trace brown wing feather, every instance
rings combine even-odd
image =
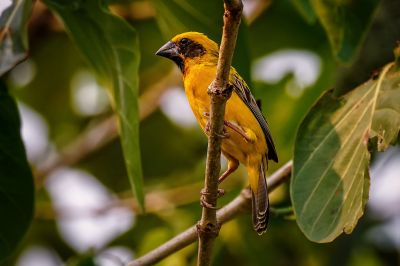
[[[250,109],[260,125],[262,129],[266,139],[268,149],[267,154],[267,158],[276,162],[278,162],[278,158],[274,143],[272,137],[271,133],[269,129],[268,124],[261,111],[257,104],[257,103],[250,90],[245,82],[236,71],[233,67],[231,70],[230,82],[233,86],[235,92],[241,99]]]
[[[252,213],[253,227],[256,232],[260,235],[266,232],[268,223],[269,215],[269,204],[267,184],[265,177],[265,167],[264,162],[266,161],[263,157],[263,161],[261,162],[259,170],[258,187],[257,191],[252,191]]]

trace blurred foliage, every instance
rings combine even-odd
[[[138,71],[140,56],[138,49],[138,41],[136,32],[124,21],[108,12],[107,7],[98,0],[78,1],[47,0],[46,4],[56,12],[62,18],[63,22],[71,36],[87,59],[101,80],[106,83],[106,87],[111,87],[114,98],[115,109],[119,118],[120,132],[123,151],[128,174],[133,190],[141,208],[144,209],[144,199],[142,173],[140,156],[139,131],[138,96]]]
[[[0,137],[0,209],[3,214],[0,220],[0,260],[2,260],[10,254],[16,247],[26,232],[33,218],[34,192],[34,188],[32,174],[25,153],[24,147],[20,133],[21,124],[16,103],[14,99],[10,96],[4,82],[0,80],[0,122],[1,126]]]
[[[293,157],[293,148],[297,130],[303,118],[323,91],[336,86],[338,94],[343,94],[367,80],[375,69],[392,60],[395,41],[400,39],[400,2],[393,0],[384,0],[374,13],[376,1],[368,1],[368,5],[350,14],[345,5],[361,1],[342,1],[347,15],[360,20],[355,25],[339,24],[345,28],[356,32],[352,35],[343,35],[335,51],[327,22],[321,23],[321,13],[314,11],[315,1],[274,1],[249,24],[244,20],[241,26],[233,64],[247,81],[256,97],[262,100],[263,111],[268,119],[282,164]],[[106,17],[90,23],[99,32],[92,35],[84,22],[75,27],[82,31],[80,38],[96,38],[83,48],[77,39],[71,41],[62,22],[40,1],[36,1],[29,26],[29,61],[22,63],[30,65],[34,74],[28,83],[18,83],[15,79],[19,69],[12,69],[4,78],[16,99],[31,107],[48,123],[50,140],[44,159],[55,150],[59,151],[76,138],[88,127],[94,126],[112,113],[108,109],[97,115],[83,115],[72,108],[74,92],[73,81],[81,71],[90,71],[91,67],[104,67],[96,56],[88,60],[86,52],[94,53],[100,49],[110,49],[100,39],[107,38]],[[320,245],[308,241],[296,224],[281,217],[273,218],[267,235],[260,237],[253,232],[249,216],[244,215],[223,226],[215,248],[214,265],[398,265],[398,251],[377,244],[367,238],[370,228],[382,222],[371,219],[368,213],[350,235],[343,235],[330,244]],[[93,263],[92,259],[109,247],[118,246],[127,247],[136,257],[141,255],[194,224],[199,219],[200,211],[197,192],[190,195],[191,203],[184,203],[178,192],[173,200],[167,201],[169,207],[159,212],[136,216],[133,227],[99,249],[80,252],[60,234],[61,213],[54,212],[53,199],[44,188],[37,191],[36,199],[37,215],[24,241],[4,265],[16,265],[24,251],[35,245],[41,245],[54,251],[64,263]],[[176,33],[189,30],[204,32],[216,41],[220,40],[222,21],[222,1],[168,0],[111,0],[106,2],[110,4],[112,12],[126,21],[136,30],[141,58],[139,69],[139,94],[149,91],[175,67],[167,60],[154,56],[154,52]],[[139,134],[145,190],[161,196],[149,204],[157,205],[166,191],[196,184],[203,179],[207,140],[197,127],[183,127],[158,109],[141,122]],[[291,72],[277,82],[251,81],[251,67],[256,60],[286,49],[313,52],[321,61],[321,69],[317,80],[295,97],[288,92],[296,79]],[[116,197],[125,198],[131,196],[120,140],[116,139],[72,167],[80,168],[92,174]],[[244,169],[240,168],[238,172],[223,184],[227,194],[219,201],[221,206],[237,195],[246,182]],[[162,261],[159,265],[196,265],[196,245],[192,245]],[[285,207],[291,204],[287,184],[271,196],[274,207]],[[71,28],[60,10],[59,15],[72,35]],[[338,54],[340,59],[350,60],[348,65],[343,65],[335,59]],[[82,1],[63,1],[67,5],[74,5]],[[271,172],[280,165],[270,164]],[[253,0],[256,9],[260,0]],[[135,78],[134,69],[129,79]],[[372,17],[371,30],[367,29]]]
[[[308,0],[294,0],[301,13],[302,13],[310,23],[314,22],[316,16],[327,33],[334,53],[341,61],[350,61],[360,44],[370,23],[373,14],[379,2],[378,0],[354,1],[355,0],[345,1]]]
[[[86,254],[73,258],[69,259],[69,260],[66,265],[69,266],[96,266],[96,264],[93,257],[93,254],[89,254],[85,255]]]

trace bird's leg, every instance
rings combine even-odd
[[[239,134],[244,138],[246,142],[250,142],[251,143],[255,141],[239,126],[229,121],[225,120],[224,119],[224,124],[225,126],[230,128]],[[208,121],[205,127],[205,130],[207,134],[210,130],[210,126],[209,121]],[[224,129],[223,136],[220,137],[226,138],[230,137],[229,136],[224,126]],[[207,117],[208,118],[210,116],[208,112],[203,112],[203,116]]]
[[[228,168],[219,178],[218,182],[219,184],[221,183],[238,168],[239,164],[239,163],[236,159],[232,158],[228,158]]]
[[[244,138],[246,142],[254,142],[254,140],[249,136],[248,135],[242,128],[235,124],[229,121],[224,120],[224,125],[230,128],[239,134]]]
[[[228,169],[220,176],[218,180],[218,185],[222,182],[237,169],[239,165],[239,161],[236,159],[226,154],[223,155],[228,159]],[[200,205],[203,207],[211,209],[217,209],[216,207],[206,201],[205,196],[210,194],[206,189],[202,189],[200,193],[201,194],[200,201]],[[217,193],[218,198],[222,197],[225,193],[224,189],[218,188],[218,195]]]
[[[218,184],[220,184],[230,175],[238,168],[239,164],[238,160],[235,159],[235,158],[228,156],[225,154],[223,154],[227,157],[228,161],[228,169],[220,176],[218,180]],[[218,189],[218,197],[222,197],[225,193],[224,189]]]

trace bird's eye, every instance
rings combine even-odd
[[[180,44],[185,45],[189,43],[189,39],[185,38],[184,38],[180,40]]]

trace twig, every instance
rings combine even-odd
[[[115,116],[112,115],[101,122],[94,127],[87,130],[76,138],[59,153],[51,153],[38,167],[35,172],[36,186],[38,189],[42,187],[45,179],[51,172],[61,167],[75,164],[88,156],[88,155],[109,143],[118,136],[117,129],[117,122]]]
[[[131,209],[135,213],[139,213],[140,209],[138,205],[137,200],[133,197],[123,198],[125,197],[118,197],[120,198],[110,200],[109,202],[104,204],[100,207],[94,208],[81,208],[74,206],[54,206],[49,202],[39,202],[36,207],[35,216],[36,219],[47,220],[52,220],[60,218],[65,219],[73,219],[85,217],[95,217],[106,213],[114,208],[118,208],[122,207]],[[176,207],[182,205],[194,202],[198,199],[198,192],[202,186],[201,181],[196,183],[169,189],[167,190],[153,190],[145,194],[146,212],[147,214],[152,213],[158,213],[164,210],[168,210]]]
[[[118,137],[118,130],[116,116],[112,115],[93,127],[88,129],[76,138],[59,153],[52,153],[39,165],[35,172],[35,183],[38,190],[42,187],[46,177],[55,170],[65,166],[73,165],[86,158],[91,154],[103,147]],[[140,96],[139,103],[139,119],[142,120],[147,117],[158,108],[160,99],[164,90],[170,86],[176,83],[177,77],[179,73],[173,71],[164,78],[149,88]]]
[[[201,219],[197,226],[199,241],[197,266],[207,266],[211,264],[212,249],[214,240],[219,232],[219,226],[217,222],[216,211],[215,207],[217,203],[218,193],[218,180],[220,171],[221,141],[221,137],[223,130],[225,110],[225,105],[230,96],[232,91],[228,84],[231,64],[236,42],[243,6],[241,0],[224,0],[224,24],[220,50],[218,63],[216,77],[209,87],[208,92],[211,98],[210,111],[210,132],[208,140],[208,147],[205,178],[205,187],[202,191],[202,202],[212,206],[203,205],[202,214]]]
[[[153,265],[170,255],[196,241],[197,237],[197,230],[196,226],[193,226],[160,246],[141,257],[127,264],[127,266],[142,266]],[[249,212],[251,209],[251,197],[250,190],[246,188],[232,201],[224,207],[217,211],[217,219],[219,224],[225,223],[239,215],[245,212]],[[268,189],[270,193],[283,183],[289,179],[292,169],[292,161],[289,161],[271,175],[268,179]]]
[[[48,201],[44,202],[39,201],[35,207],[35,219],[43,220],[66,219],[75,219],[85,217],[95,217],[103,214],[113,209],[122,207],[131,209],[135,213],[139,213],[139,207],[136,198],[132,197],[125,197],[120,194],[118,198],[110,200],[110,202],[104,204],[99,208],[81,208],[74,206],[65,205],[56,207]],[[181,186],[174,188],[166,189],[153,189],[149,188],[149,192],[145,194],[146,213],[159,213],[163,211],[170,210],[177,207],[198,201],[198,191],[202,188],[203,182],[197,182],[190,184]],[[225,183],[224,189],[230,190],[242,183],[239,179],[230,179],[230,182]]]

